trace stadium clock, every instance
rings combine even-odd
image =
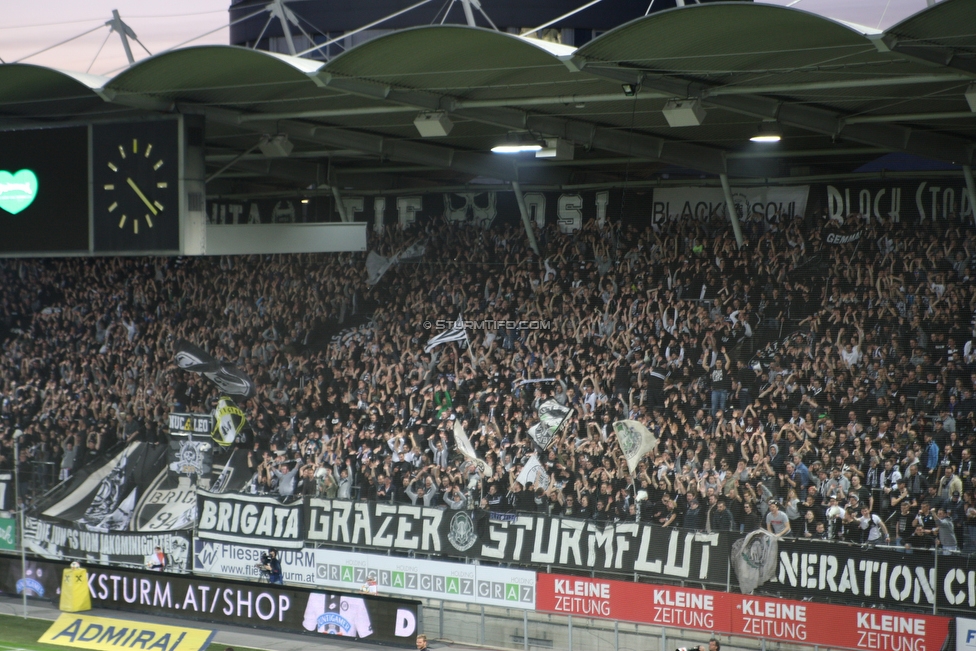
[[[179,247],[179,169],[178,124],[176,120],[97,125],[93,129],[92,159],[95,251],[177,251]]]

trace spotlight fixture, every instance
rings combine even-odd
[[[640,88],[640,84],[632,84],[626,83],[622,85],[622,89],[625,96],[629,97],[633,97],[639,92]]]
[[[700,99],[691,99],[687,100],[671,100],[666,103],[662,112],[670,127],[700,126],[704,120],[706,113],[702,107]]]
[[[526,132],[509,132],[506,137],[505,140],[492,148],[491,151],[498,154],[516,154],[534,152],[538,152],[543,149],[543,145],[539,139]]]
[[[558,138],[545,139],[545,146],[539,150],[535,152],[535,157],[556,160],[573,160],[574,156],[574,143]]]
[[[753,142],[764,143],[772,143],[779,142],[782,138],[782,134],[776,123],[761,123],[758,132],[749,139]]]
[[[976,113],[976,82],[969,85],[965,92],[965,97],[967,101],[972,112]]]
[[[294,146],[289,140],[287,134],[277,134],[273,136],[267,135],[262,138],[258,146],[263,154],[270,158],[288,157],[292,151]]]
[[[414,119],[414,124],[421,136],[425,138],[447,136],[451,131],[453,127],[453,123],[442,110],[434,112],[422,112]]]

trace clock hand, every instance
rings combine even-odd
[[[127,181],[128,184],[145,204],[155,217],[158,213],[157,209],[150,202],[147,198],[132,179],[128,176]]]

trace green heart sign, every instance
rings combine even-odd
[[[27,208],[34,200],[37,194],[38,184],[37,178],[34,172],[28,169],[22,169],[13,174],[4,170],[0,170],[0,209],[15,215]]]

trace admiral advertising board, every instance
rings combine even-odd
[[[415,601],[335,591],[270,585],[145,571],[140,572],[90,566],[87,570],[92,607],[165,616],[217,624],[233,624],[293,633],[339,636],[398,646],[412,646],[420,627],[420,603]],[[31,563],[30,572],[47,598],[56,595],[64,565],[43,561]],[[0,556],[0,577],[14,577],[19,575],[20,560],[13,556]],[[0,591],[9,592],[6,579],[0,578]]]
[[[688,630],[744,636],[815,646],[870,651],[939,651],[948,636],[950,618],[859,607],[812,603],[669,586],[662,586],[539,573],[537,580],[537,609],[542,612],[626,621]]]
[[[428,598],[530,610],[535,609],[535,572],[478,565],[373,555],[334,550],[305,548],[301,550],[282,550],[279,557],[285,582],[357,591],[371,578],[375,579],[379,594],[417,598]],[[259,579],[258,567],[261,556],[266,550],[260,548],[196,540],[193,566],[194,572],[233,578]]]

